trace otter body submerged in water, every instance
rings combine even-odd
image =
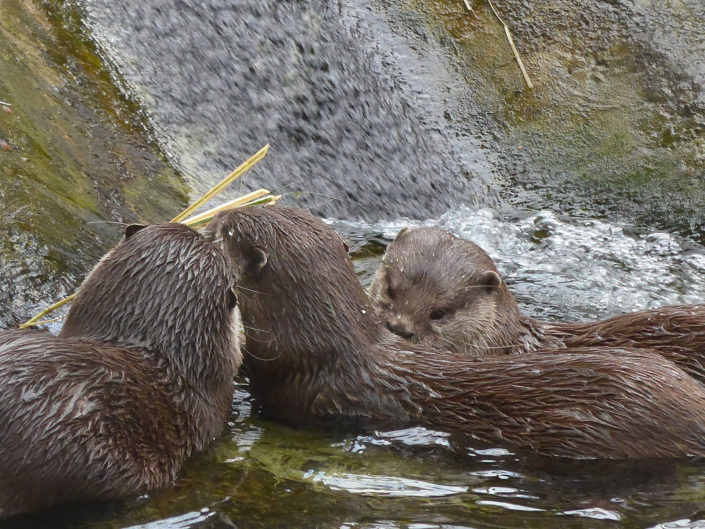
[[[188,455],[203,448],[220,432],[230,409],[233,377],[240,362],[237,329],[238,323],[230,271],[221,251],[186,226],[174,224],[128,228],[125,240],[103,258],[82,284],[59,337],[36,331],[9,330],[0,334],[0,518],[68,501],[102,499],[153,489],[171,483]]]
[[[423,345],[439,344],[454,352],[475,355],[513,354],[553,349],[584,347],[625,347],[648,348],[661,354],[701,381],[705,383],[705,305],[681,305],[625,314],[602,321],[582,323],[545,322],[522,315],[515,299],[499,275],[494,262],[482,248],[439,228],[403,229],[387,250],[370,288],[370,294],[388,328],[400,336]]]
[[[690,454],[705,455],[705,389],[672,363],[649,351],[621,350],[618,356],[591,349],[545,354],[475,358],[419,347],[388,331],[376,315],[353,270],[341,238],[332,229],[303,210],[275,206],[229,212],[216,218],[209,228],[223,238],[224,249],[243,288],[240,297],[244,325],[247,330],[246,361],[253,395],[267,416],[294,423],[351,422],[365,426],[395,426],[416,424],[466,433],[483,442],[505,443],[554,456],[619,458],[676,457]]]

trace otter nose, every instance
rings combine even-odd
[[[414,335],[413,324],[408,320],[397,317],[387,320],[387,328],[392,332],[406,339],[411,339]]]

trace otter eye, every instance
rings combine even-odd
[[[446,316],[446,311],[442,309],[436,309],[430,313],[430,319],[435,320],[439,320]]]
[[[237,306],[238,302],[238,300],[233,288],[230,288],[227,295],[228,305],[229,309],[233,309]]]

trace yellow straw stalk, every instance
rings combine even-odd
[[[221,192],[237,178],[245,173],[266,156],[269,149],[269,144],[267,144],[237,168],[230,174],[191,205],[169,222],[182,222],[192,227],[196,227],[209,221],[219,212],[238,207],[263,204],[274,204],[281,196],[271,196],[269,191],[265,189],[260,189],[237,198],[222,205],[199,214],[185,220],[191,213]],[[51,322],[56,320],[38,321],[43,317],[73,300],[77,294],[72,294],[47,308],[26,322],[19,325],[20,329]]]

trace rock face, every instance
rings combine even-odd
[[[510,28],[536,89],[527,91],[503,31],[485,2],[476,1],[470,15],[461,1],[423,2],[425,19],[431,21],[441,39],[447,38],[458,48],[452,61],[460,71],[474,73],[466,76],[476,106],[458,104],[453,114],[460,123],[480,123],[495,136],[485,144],[499,155],[499,163],[511,184],[505,195],[511,202],[576,214],[617,216],[645,224],[673,227],[702,236],[705,219],[702,214],[705,196],[700,184],[705,165],[703,146],[705,134],[705,4],[696,0],[680,2],[548,1],[507,1],[496,7]]]
[[[12,0],[2,5],[0,60],[8,73],[0,81],[0,100],[11,104],[0,109],[0,165],[15,187],[0,186],[2,230],[0,304],[11,308],[0,315],[0,327],[25,319],[41,303],[70,293],[91,262],[108,248],[119,232],[110,222],[169,219],[191,195],[213,183],[268,140],[274,148],[243,188],[267,186],[323,215],[344,218],[432,217],[458,204],[542,208],[562,212],[622,218],[702,236],[705,195],[701,181],[703,170],[705,12],[699,0],[679,2],[509,1],[498,7],[509,25],[536,87],[526,91],[502,30],[484,2],[475,1],[472,14],[456,0],[428,2],[350,0],[270,3],[160,0],[141,4],[126,1],[82,0],[80,13],[53,4]],[[155,139],[189,181],[186,187],[156,154],[136,116],[145,110]],[[122,100],[92,48],[79,38],[85,28],[116,73],[113,79],[141,109]],[[18,28],[28,28],[42,55],[22,43]]]
[[[196,3],[167,0],[146,3],[86,1],[87,23],[130,87],[142,100],[171,155],[185,173],[199,176],[195,186],[206,186],[205,179],[219,178],[266,141],[273,146],[251,186],[264,186],[276,192],[301,191],[296,200],[322,215],[372,219],[403,216],[433,216],[460,202],[496,204],[496,192],[476,140],[467,134],[460,141],[453,130],[444,130],[444,86],[456,82],[435,56],[421,58],[367,2],[328,1],[255,3],[243,0],[227,3],[211,0]]]
[[[135,105],[125,100],[114,85],[91,45],[81,37],[80,30],[70,11],[55,3],[9,0],[0,7],[0,171],[0,329],[22,321],[51,302],[74,292],[93,263],[120,238],[124,224],[138,220],[164,222],[180,211],[187,200],[186,190],[176,172],[166,164],[138,118]]]
[[[399,215],[427,218],[459,202],[495,206],[499,189],[510,203],[570,212],[613,213],[631,220],[700,230],[705,194],[698,184],[705,165],[702,150],[705,121],[704,102],[705,8],[696,0],[677,3],[569,1],[509,1],[500,6],[536,87],[527,91],[501,28],[484,1],[474,2],[473,12],[454,0],[432,2],[345,0],[333,2],[253,4],[245,1],[188,3],[165,0],[137,6],[125,1],[85,0],[88,24],[135,94],[141,98],[173,159],[188,173],[218,177],[267,140],[276,146],[257,181],[275,190],[311,192],[298,198],[320,215],[374,219]]]

